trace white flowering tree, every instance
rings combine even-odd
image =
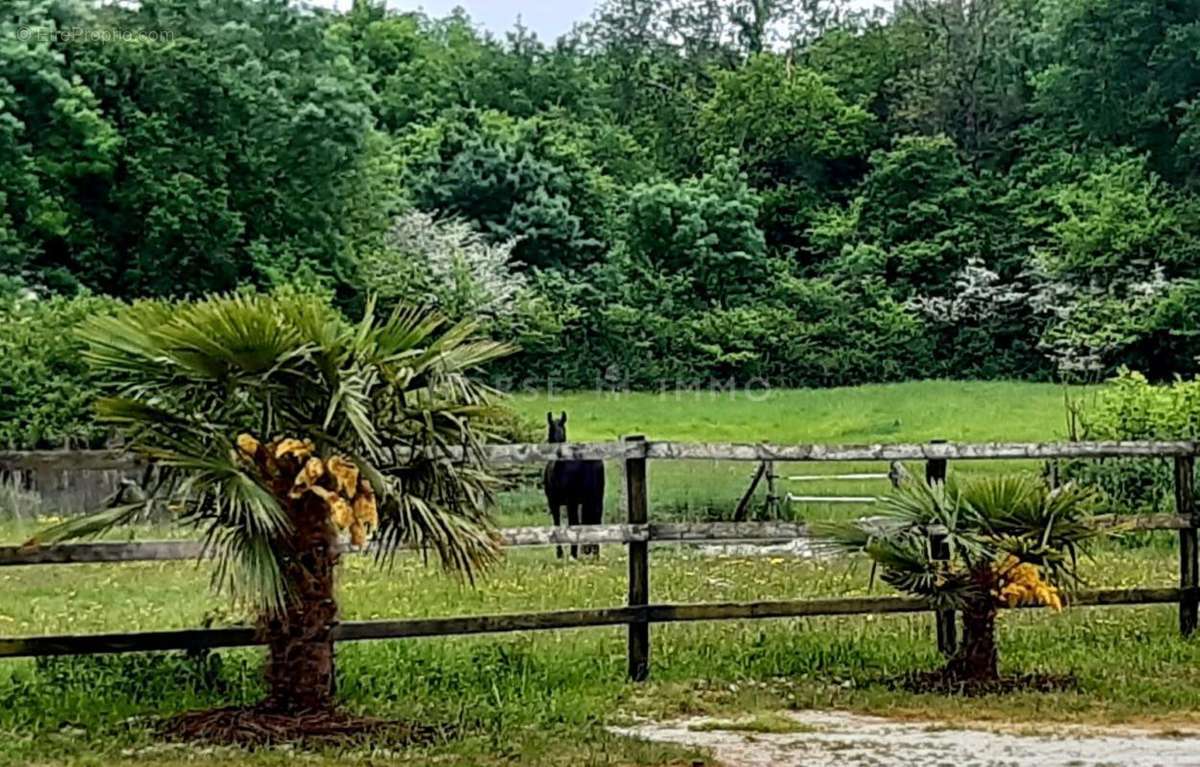
[[[1120,355],[1153,331],[1152,322],[1157,306],[1182,283],[1168,279],[1162,265],[1150,264],[1119,279],[1082,284],[1066,276],[1058,276],[1045,258],[1035,258],[1027,269],[1014,279],[1006,280],[979,259],[971,259],[955,276],[950,296],[917,296],[909,300],[907,307],[934,325],[953,328],[968,325],[995,329],[1013,321],[1032,326],[1038,338],[1038,346],[1064,380],[1098,380],[1111,372],[1120,363]]]
[[[1134,345],[1152,330],[1150,323],[1157,305],[1176,285],[1166,278],[1163,267],[1156,265],[1147,268],[1144,278],[1108,285],[1080,285],[1047,277],[1042,278],[1029,298],[1030,309],[1049,318],[1040,345],[1044,353],[1055,362],[1059,374],[1067,379],[1099,380],[1111,372],[1121,351]]]
[[[364,254],[358,259],[359,277],[364,286],[384,304],[403,303],[430,303],[447,315],[455,318],[472,317],[504,320],[518,311],[520,302],[528,287],[526,276],[513,267],[512,253],[519,240],[512,239],[499,243],[490,243],[467,222],[452,218],[439,218],[427,212],[412,211],[396,218],[382,248]]]

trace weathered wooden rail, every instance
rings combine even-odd
[[[503,528],[499,532],[503,547],[540,547],[575,544],[673,543],[736,542],[784,542],[805,538],[808,534],[806,524],[783,522],[717,522],[713,523],[656,523],[601,525],[574,528],[532,527]],[[0,567],[45,564],[70,564],[189,560],[204,558],[209,554],[201,542],[186,540],[164,540],[140,542],[105,542],[73,543],[42,547],[32,547],[16,545],[0,546]],[[353,555],[375,553],[371,546],[360,548],[346,546],[341,553]]]
[[[627,625],[629,676],[637,681],[649,677],[650,626],[656,623],[930,612],[927,602],[898,596],[705,604],[653,604],[650,598],[649,544],[750,541],[788,541],[807,537],[804,524],[776,522],[662,523],[650,522],[646,466],[648,460],[817,461],[926,461],[926,479],[943,477],[949,460],[1160,458],[1174,461],[1176,514],[1098,519],[1097,524],[1144,530],[1176,530],[1180,537],[1180,587],[1079,591],[1067,600],[1074,606],[1178,604],[1181,632],[1194,633],[1200,604],[1200,548],[1197,544],[1198,517],[1194,496],[1195,442],[1149,442],[929,444],[837,446],[826,445],[698,444],[647,441],[638,436],[615,443],[491,446],[484,453],[494,463],[524,464],[567,459],[603,459],[623,462],[626,523],[579,528],[510,528],[500,533],[505,546],[543,546],[559,544],[625,544],[629,550],[629,586],[626,606],[516,614],[444,617],[340,623],[333,631],[337,642]],[[0,638],[0,658],[230,647],[262,644],[262,639],[251,626],[128,633]],[[196,559],[206,554],[200,543],[189,541],[158,541],[139,543],[78,543],[39,548],[0,546],[0,567],[84,563],[104,563]],[[136,458],[109,451],[80,453],[0,453],[0,470],[17,470],[34,465],[94,470],[129,469],[140,465]],[[937,612],[939,646],[947,653],[954,649],[953,613]]]
[[[531,613],[344,622],[335,627],[334,637],[337,642],[464,635],[661,623],[918,613],[930,611],[923,599],[883,596],[851,598],[768,601],[741,603],[653,604],[638,606],[565,610]],[[251,626],[124,633],[46,636],[0,639],[0,657],[26,657],[226,648],[265,644],[263,640]],[[1085,591],[1073,595],[1068,602],[1073,608],[1128,605],[1178,604],[1189,592],[1179,588],[1145,588],[1137,589]]]
[[[782,543],[809,538],[808,526],[803,523],[779,522],[715,522],[711,523],[659,523],[599,525],[573,528],[531,527],[504,528],[499,531],[502,546],[506,548],[544,547],[561,545],[647,543],[666,544]],[[0,545],[0,567],[58,564],[88,564],[169,561],[189,561],[207,558],[211,553],[197,540],[160,540],[159,541],[70,543],[41,547],[14,545]],[[1096,518],[1097,525],[1133,530],[1186,530],[1192,525],[1190,518],[1171,514],[1157,514],[1126,518],[1106,516]],[[376,552],[374,548],[345,546],[342,555],[370,555]]]
[[[1121,441],[1022,443],[945,443],[844,445],[747,443],[685,443],[626,439],[613,442],[548,444],[542,443],[485,446],[483,450],[485,459],[498,464],[540,463],[551,460],[622,460],[632,458],[656,460],[695,460],[809,462],[852,462],[889,461],[1035,459],[1071,458],[1192,457],[1197,456],[1197,443],[1190,441]],[[100,450],[96,451],[0,451],[0,470],[17,470],[36,466],[93,470],[138,468],[145,465],[141,458],[117,451]],[[460,450],[452,448],[444,454],[451,458],[461,458]],[[394,458],[403,459],[407,454],[399,451]]]

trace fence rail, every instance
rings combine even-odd
[[[1195,457],[1199,447],[1195,441],[1115,441],[1024,443],[926,443],[847,445],[746,443],[682,443],[666,441],[625,440],[614,442],[548,444],[543,443],[484,446],[482,453],[485,459],[492,463],[517,465],[558,460],[623,460],[637,458],[653,460],[697,460],[807,462],[837,462],[957,460],[1153,457]],[[146,465],[140,457],[112,450],[85,450],[81,451],[0,451],[0,470],[14,471],[37,468],[92,470],[128,470]],[[412,454],[407,451],[393,451],[392,460],[403,461]],[[444,454],[449,458],[461,458],[461,448],[451,448]]]
[[[924,600],[900,597],[867,597],[724,603],[661,604],[524,613],[345,622],[336,626],[332,634],[336,642],[483,634],[627,625],[631,623],[650,624],[710,621],[920,613],[932,611]],[[0,639],[0,658],[5,658],[227,648],[265,644],[263,637],[252,626],[125,633],[66,635]],[[1181,588],[1145,588],[1078,592],[1069,598],[1069,605],[1079,607],[1168,604],[1178,603],[1189,593]]]
[[[596,525],[576,528],[530,527],[503,528],[499,532],[500,544],[507,548],[544,547],[560,545],[615,544],[633,543],[680,544],[782,543],[810,539],[808,524],[787,522],[718,522],[714,523],[663,523]],[[211,555],[200,541],[183,540],[73,543],[47,546],[0,545],[0,567],[46,565],[189,561],[205,558]],[[1111,516],[1096,517],[1095,523],[1098,527],[1142,531],[1186,530],[1192,527],[1191,517],[1168,514],[1158,514],[1126,518]],[[345,546],[340,553],[351,555],[371,555],[378,552],[373,546],[359,547]]]
[[[649,544],[752,541],[789,541],[809,537],[806,525],[786,522],[650,523],[646,465],[648,460],[822,461],[926,461],[928,479],[942,478],[948,460],[1088,458],[1161,458],[1175,461],[1176,513],[1128,518],[1098,518],[1097,525],[1143,530],[1177,530],[1180,537],[1180,587],[1082,591],[1068,597],[1075,606],[1179,604],[1181,632],[1194,632],[1200,603],[1200,560],[1193,483],[1197,445],[1193,442],[1150,442],[925,444],[837,446],[819,445],[695,444],[649,441],[633,436],[616,443],[490,446],[484,456],[494,463],[527,464],[551,460],[602,459],[623,461],[626,523],[564,529],[543,527],[510,528],[499,532],[505,546],[544,546],[562,544],[623,544],[629,547],[629,588],[626,606],[513,614],[444,617],[340,623],[334,629],[335,642],[627,625],[629,675],[639,681],[649,674],[649,627],[655,623],[930,612],[924,600],[896,597],[868,597],[736,603],[655,604],[650,601]],[[0,657],[67,655],[232,647],[262,644],[262,638],[252,626],[147,632],[0,638]],[[18,566],[197,559],[206,553],[201,543],[191,541],[69,543],[46,547],[0,546],[0,566]],[[138,459],[115,451],[0,453],[0,471],[17,471],[37,467],[89,470],[129,469],[142,465]],[[939,645],[945,653],[953,650],[953,615],[938,611]],[[346,553],[373,553],[371,547]]]
[[[508,547],[541,547],[555,545],[615,544],[639,542],[675,543],[726,542],[785,542],[808,537],[808,526],[802,523],[775,522],[753,523],[718,522],[714,523],[657,523],[602,525],[570,528],[540,527],[504,528],[498,531],[501,545]],[[0,567],[54,564],[109,563],[151,561],[195,560],[209,554],[199,541],[165,541],[76,543],[47,546],[0,546]],[[346,546],[341,552],[347,554],[373,554],[378,550],[370,546],[358,548]]]

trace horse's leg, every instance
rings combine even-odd
[[[561,523],[561,506],[556,503],[550,503],[549,508],[553,521],[553,526],[556,528],[560,527]],[[556,546],[556,555],[558,559],[562,559],[564,554],[563,548],[560,544]]]
[[[567,505],[568,523],[569,527],[577,527],[580,523],[580,505],[577,503],[570,503]],[[578,559],[578,545],[574,544],[570,546],[572,559]]]
[[[602,517],[603,513],[603,498],[589,500],[584,506],[583,511],[583,523],[586,525],[599,525],[603,523]],[[585,554],[589,554],[595,557],[599,556],[600,548],[600,544],[589,544],[585,549]]]

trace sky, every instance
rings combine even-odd
[[[551,42],[570,30],[574,24],[588,20],[601,0],[388,0],[388,7],[402,11],[421,10],[433,18],[444,17],[456,7],[462,7],[476,24],[500,37],[513,28],[518,18],[544,42]],[[353,0],[308,0],[309,4],[321,5],[345,10],[352,5]],[[891,5],[889,0],[851,0],[851,7],[866,8]]]
[[[420,10],[433,17],[442,17],[448,14],[456,7],[461,6],[476,23],[499,36],[513,28],[518,17],[545,42],[551,42],[571,29],[574,23],[588,20],[598,4],[598,0],[388,0],[388,7],[403,11]],[[351,0],[317,0],[318,4],[337,7],[344,10],[351,5]]]

